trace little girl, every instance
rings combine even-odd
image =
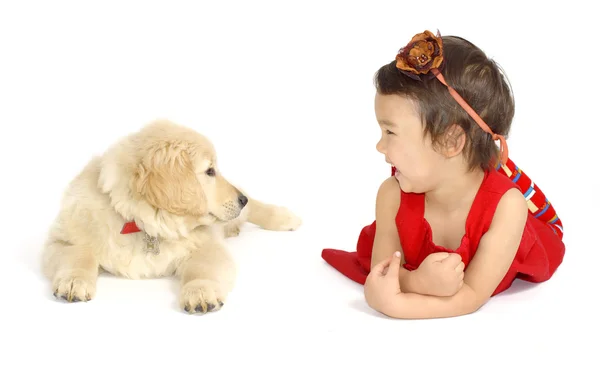
[[[475,312],[491,297],[509,288],[516,277],[531,282],[548,281],[562,261],[565,249],[562,239],[562,224],[544,194],[508,157],[506,140],[514,113],[514,103],[509,86],[495,63],[477,47],[462,38],[436,35],[427,31],[416,35],[397,55],[395,60],[379,69],[376,76],[375,112],[382,134],[376,148],[392,166],[392,176],[381,183],[376,200],[376,220],[360,232],[356,253],[324,248],[322,258],[347,277],[364,285],[365,300],[375,310],[395,318],[432,318],[456,316]]]

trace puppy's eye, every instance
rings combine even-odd
[[[212,168],[210,168],[206,170],[206,174],[209,176],[215,176],[216,173],[214,168],[210,167]]]

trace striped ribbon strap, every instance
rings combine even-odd
[[[563,235],[563,225],[554,208],[548,199],[541,190],[524,171],[520,168],[509,158],[504,165],[499,162],[496,166],[496,170],[505,175],[515,183],[524,195],[531,213],[535,217],[546,223],[561,239]]]

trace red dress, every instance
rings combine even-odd
[[[495,211],[501,197],[508,189],[518,187],[527,198],[530,210],[518,251],[506,275],[493,293],[495,295],[509,288],[516,278],[536,283],[548,280],[562,262],[565,251],[565,247],[562,240],[562,225],[551,205],[536,185],[518,168],[509,160],[506,166],[487,172],[472,205],[466,221],[465,233],[458,248],[454,251],[434,244],[430,225],[424,217],[424,194],[417,194],[401,192],[401,204],[396,216],[396,224],[406,263],[404,267],[409,270],[415,270],[429,254],[442,251],[456,253],[461,256],[466,268],[476,252],[481,238],[489,228]],[[354,281],[363,285],[370,271],[371,257],[376,227],[376,221],[362,229],[358,239],[356,253],[333,249],[323,249],[322,258],[341,273]]]

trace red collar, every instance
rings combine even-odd
[[[137,226],[135,222],[133,221],[125,223],[120,233],[123,234],[127,234],[139,232],[141,231]]]

